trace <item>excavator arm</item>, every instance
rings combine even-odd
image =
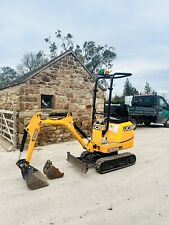
[[[63,126],[67,128],[72,134],[75,138],[75,139],[79,141],[79,142],[85,150],[87,146],[87,142],[83,139],[88,137],[86,135],[76,124],[75,124],[70,113],[66,114],[66,116],[65,115],[65,113],[56,113],[54,114],[48,115],[51,116],[47,119],[41,119],[41,115],[39,114],[35,114],[31,119],[28,125],[25,127],[23,136],[20,149],[20,152],[23,152],[27,137],[27,134],[29,134],[29,140],[28,147],[26,153],[26,161],[30,163],[35,145],[40,131],[42,126],[44,125]],[[65,116],[64,118],[58,119],[56,119],[56,116],[61,116],[63,115]],[[81,135],[78,134],[80,133]]]
[[[41,118],[41,114],[37,113],[37,114],[33,115],[28,125],[25,127],[23,136],[20,148],[20,155],[19,159],[16,164],[21,170],[21,173],[26,182],[29,189],[33,190],[44,187],[48,186],[48,182],[45,176],[38,170],[32,166],[31,167],[30,163],[37,139],[42,126],[45,125],[63,126],[66,127],[79,142],[83,147],[85,149],[87,149],[87,143],[89,143],[83,139],[88,137],[87,136],[74,122],[70,113],[51,113],[47,119],[43,119]],[[43,170],[46,175],[49,179],[53,179],[58,178],[63,176],[63,172],[62,174],[57,167],[56,169],[52,164],[50,160],[48,160],[45,165]],[[21,159],[21,153],[23,152],[27,138],[28,134],[29,135],[29,139],[28,146],[26,153],[26,157],[25,159]],[[87,168],[86,164],[82,164],[82,168],[86,173],[88,168]],[[74,159],[69,152],[68,156],[70,161]],[[55,118],[58,117],[60,118]]]

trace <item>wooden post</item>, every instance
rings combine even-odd
[[[13,114],[13,149],[11,150],[16,150],[17,146],[17,113],[16,109],[14,109]]]

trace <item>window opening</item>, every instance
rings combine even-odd
[[[52,104],[53,100],[52,102],[53,98],[53,95],[41,95],[41,108],[49,108],[47,109],[52,108]]]

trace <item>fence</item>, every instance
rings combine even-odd
[[[8,142],[9,142],[11,146],[8,150],[8,151],[16,149],[17,145],[17,124],[16,119],[17,121],[17,113],[14,109],[14,111],[6,110],[0,110],[0,136]]]

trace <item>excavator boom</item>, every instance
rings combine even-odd
[[[84,136],[86,137],[85,135],[76,124],[74,124],[72,117],[69,113],[57,113],[49,115],[50,117],[47,119],[41,119],[41,115],[38,113],[32,117],[28,125],[25,127],[23,136],[20,148],[20,152],[22,153],[24,149],[28,134],[29,136],[29,141],[25,159],[19,159],[16,164],[21,170],[22,175],[26,182],[29,189],[34,190],[43,187],[48,186],[48,182],[45,176],[38,170],[30,165],[30,162],[32,158],[33,152],[41,127],[41,126],[46,125],[53,125],[58,126],[58,125],[67,127],[68,129],[84,148],[86,148],[87,144],[87,143],[79,134],[79,133]],[[62,177],[63,175],[62,173],[52,166],[51,166],[47,173],[48,178],[51,177],[51,173],[54,173],[53,177]],[[79,162],[78,167],[83,171],[87,170],[86,164],[82,163]],[[68,160],[72,161],[70,156]],[[62,116],[66,116],[63,118],[60,118]],[[56,118],[56,117],[57,117],[61,119]],[[76,130],[77,128],[78,132]]]

